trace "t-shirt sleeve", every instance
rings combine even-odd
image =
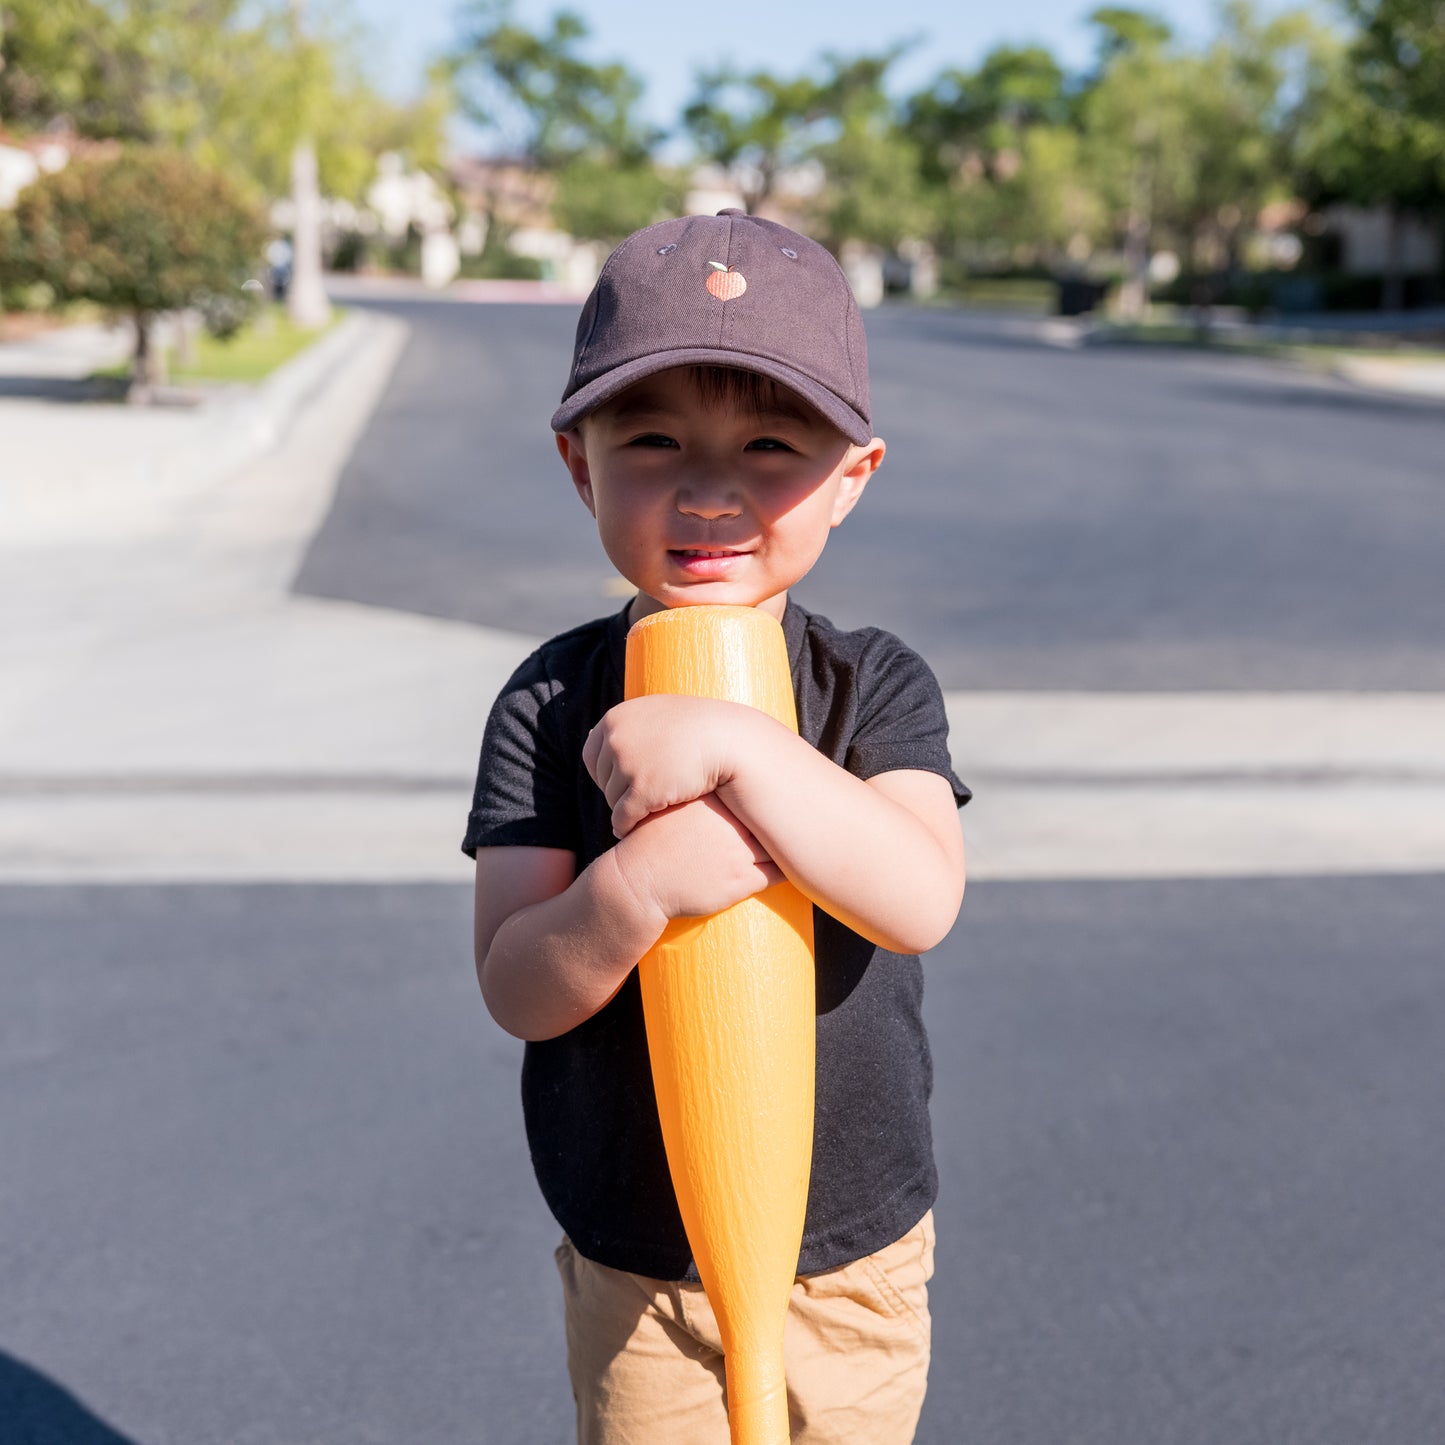
[[[879,632],[861,657],[858,673],[857,723],[846,754],[847,770],[864,779],[894,770],[919,770],[937,773],[949,781],[959,808],[967,804],[973,793],[954,773],[948,743],[948,721],[940,687],[929,665],[917,654],[890,633]]]
[[[494,704],[485,729],[473,799],[461,850],[472,857],[482,847],[513,846],[549,847],[581,852],[576,777],[581,757],[571,757],[563,744],[559,720],[562,685],[550,677],[541,652],[530,656],[511,677]]]

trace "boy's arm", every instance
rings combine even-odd
[[[476,855],[475,956],[479,983],[489,1011],[504,1029],[523,1039],[540,1040],[558,1036],[591,1017],[609,1001],[672,917],[711,915],[781,880],[782,875],[759,844],[716,798],[703,798],[652,815],[579,874],[571,851],[528,847],[479,848]]]
[[[757,728],[757,743],[718,794],[770,852],[787,877],[819,907],[880,947],[902,954],[921,954],[941,942],[958,916],[965,884],[964,845],[951,784],[940,775],[920,770],[896,770],[862,781],[794,734],[758,713],[771,728]]]
[[[608,713],[589,739],[583,757],[614,809],[614,825],[623,838],[649,810],[704,791],[715,792],[795,885],[823,909],[879,946],[901,953],[920,953],[940,942],[957,917],[965,882],[963,842],[952,787],[942,775],[910,769],[885,772],[865,781],[854,776],[767,715],[739,704],[659,695],[628,702]]]

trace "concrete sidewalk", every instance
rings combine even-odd
[[[535,639],[447,621],[289,594],[290,581],[406,339],[399,321],[356,316],[257,389],[236,389],[191,412],[0,399],[0,603],[9,622],[0,641],[0,880],[65,881],[309,879],[467,880],[470,866],[458,850],[483,721],[493,696]],[[1445,696],[1359,694],[1094,694],[974,692],[948,696],[957,766],[978,794],[964,815],[973,878],[1186,877],[1445,869]]]
[[[1360,355],[1339,354],[1326,365],[1291,361],[1283,358],[1263,358],[1264,364],[1323,385],[1334,384],[1400,398],[1431,402],[1445,401],[1445,363],[1428,354],[1386,354],[1362,346]],[[1085,318],[1048,317],[1014,324],[1048,345],[1070,350],[1088,346],[1123,348],[1149,346],[1229,361],[1256,363],[1262,359],[1256,354],[1221,344],[1210,347],[1137,340],[1114,332],[1112,325]],[[1321,342],[1320,328],[1248,323],[1220,323],[1215,328],[1220,335],[1259,344],[1297,346]]]
[[[57,379],[80,380],[96,370],[120,363],[133,352],[134,338],[131,327],[123,325],[109,326],[96,323],[83,323],[44,330],[23,340],[9,340],[0,345],[0,378],[31,380]]]

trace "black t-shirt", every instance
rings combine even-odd
[[[820,1273],[871,1253],[905,1234],[933,1203],[937,1186],[927,1106],[933,1072],[921,1015],[922,971],[918,957],[888,953],[816,908],[817,1068],[812,1172],[798,1273]],[[563,1036],[526,1045],[522,1076],[523,1109],[535,1173],[548,1205],[581,1254],[611,1267],[669,1280],[697,1278],[667,1168],[650,1071],[636,971],[602,1010]],[[495,703],[487,725],[464,848],[527,846],[570,850],[583,869],[614,844],[607,802],[580,760],[586,735],[605,712],[622,700],[628,609],[547,641],[519,667]],[[874,628],[846,632],[790,601],[783,621],[802,737],[861,779],[904,768],[935,772],[949,779],[960,807],[971,795],[951,770],[942,693],[927,664],[893,635]]]

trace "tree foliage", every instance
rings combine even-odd
[[[1349,0],[1360,27],[1350,42],[1336,51],[1318,79],[1301,148],[1303,184],[1316,200],[1340,199],[1366,206],[1387,205],[1396,210],[1438,211],[1445,207],[1445,18],[1432,0]]]
[[[83,158],[27,187],[17,199],[18,249],[11,262],[31,280],[45,283],[63,300],[88,300],[117,313],[157,312],[188,307],[203,295],[238,288],[255,267],[267,230],[255,207],[226,177],[175,151],[130,147],[110,157]]]
[[[1096,207],[1080,174],[1079,138],[1074,128],[1076,100],[1056,59],[1040,46],[1002,46],[988,53],[975,72],[950,67],[904,104],[908,133],[919,140],[921,172],[934,191],[937,225],[932,238],[943,250],[1001,257],[1019,251],[1018,259],[1036,263],[1066,249],[1081,236],[1092,241],[1097,226]]]
[[[1125,7],[1105,6],[1094,10],[1087,19],[1096,29],[1097,78],[1115,61],[1130,53],[1150,49],[1158,50],[1168,45],[1173,38],[1173,31],[1167,21],[1153,13]]]
[[[89,301],[113,313],[130,316],[137,324],[137,379],[146,380],[150,323],[157,313],[198,307],[234,317],[245,304],[244,282],[258,266],[267,227],[255,204],[224,175],[201,165],[179,151],[130,146],[111,156],[79,159],[27,187],[18,197],[8,244],[7,277],[17,283],[47,285],[58,302]]]
[[[930,232],[934,221],[932,202],[922,175],[920,149],[902,122],[885,89],[888,72],[906,48],[901,45],[881,54],[850,58],[825,54],[818,89],[819,134],[812,147],[810,159],[821,168],[822,182],[811,208],[813,227],[823,241],[837,250],[849,239],[889,250]]]
[[[948,66],[907,99],[895,95],[896,63],[917,41],[854,57],[825,53],[800,70],[718,64],[701,70],[673,134],[728,176],[750,210],[784,208],[836,249],[853,240],[890,250],[921,240],[957,262],[1061,267],[1097,254],[1143,281],[1152,251],[1174,249],[1196,273],[1234,268],[1262,211],[1291,196],[1445,215],[1445,17],[1440,0],[1338,0],[1349,28],[1342,34],[1306,11],[1257,10],[1252,0],[1222,0],[1215,34],[1206,44],[1185,43],[1156,12],[1109,4],[1092,12],[1096,55],[1076,74],[1040,45],[999,45],[972,67]],[[536,26],[518,20],[513,0],[468,0],[454,53],[413,106],[383,102],[365,80],[357,39],[329,8],[298,34],[289,0],[0,0],[0,120],[23,131],[65,116],[85,135],[171,146],[279,195],[298,135],[313,139],[329,193],[358,197],[380,150],[401,150],[423,168],[440,162],[445,121],[454,105],[489,135],[493,154],[544,173],[556,222],[575,236],[609,242],[683,205],[684,175],[658,159],[665,134],[644,115],[642,79],[624,62],[596,58],[585,20],[564,8]]]
[[[24,131],[63,120],[83,136],[178,148],[206,164],[226,169],[270,196],[287,191],[291,155],[300,136],[310,136],[317,148],[323,186],[331,195],[358,198],[371,177],[375,155],[384,149],[406,149],[419,165],[439,162],[449,101],[442,75],[432,74],[420,100],[404,106],[380,97],[363,76],[363,38],[327,11],[311,19],[302,36],[287,0],[0,0],[0,121]]]
[[[1345,0],[1345,8],[1358,27],[1353,52],[1354,69],[1362,89],[1377,103],[1438,125],[1445,122],[1445,12],[1438,0]]]
[[[67,117],[82,134],[100,138],[145,139],[146,62],[125,21],[124,15],[93,0],[4,0],[0,17],[0,120],[22,131],[41,128],[58,117]]]
[[[682,210],[686,188],[685,176],[647,161],[614,164],[588,153],[570,160],[557,172],[552,214],[557,223],[574,237],[615,245],[629,233]]]
[[[496,138],[505,154],[554,169],[584,154],[604,154],[624,163],[637,163],[648,156],[661,134],[640,119],[638,106],[643,90],[643,81],[620,62],[593,63],[582,54],[590,32],[583,18],[566,9],[553,14],[545,31],[533,31],[514,19],[512,0],[472,0],[463,12],[463,33],[452,59],[458,100],[465,115]]]
[[[1087,73],[1070,77],[1043,48],[1002,46],[986,56],[976,70],[948,69],[905,103],[910,133],[920,141],[923,176],[942,198],[935,241],[942,249],[995,264],[1069,265],[1100,249],[1122,255],[1142,285],[1149,254],[1159,244],[1176,249],[1199,266],[1229,264],[1266,203],[1288,193],[1291,158],[1299,131],[1300,101],[1328,46],[1326,31],[1300,11],[1262,18],[1243,0],[1222,7],[1216,38],[1202,48],[1181,45],[1161,19],[1147,12],[1107,6],[1090,16],[1097,34],[1095,63]]]
[[[1038,125],[1062,125],[1070,122],[1073,107],[1062,68],[1048,51],[1038,46],[1023,47],[1001,46],[988,53],[977,71],[945,70],[924,90],[911,97],[905,108],[910,130],[928,150],[934,176],[940,180],[963,166],[996,175],[1000,164],[1007,170],[1024,134]]]
[[[652,156],[662,134],[640,116],[642,79],[620,62],[593,62],[583,54],[590,33],[581,16],[566,10],[553,14],[543,30],[532,30],[515,19],[511,0],[472,0],[463,13],[463,34],[449,65],[460,109],[477,125],[490,133],[500,153],[551,173],[556,181],[553,218],[574,236],[611,242],[677,208],[681,197],[677,181],[654,163]]]
[[[745,72],[727,64],[698,73],[694,94],[682,112],[682,121],[699,157],[720,167],[738,188],[748,212],[756,211],[772,197],[781,175],[806,160],[814,139],[813,128],[822,116],[821,87],[810,75],[779,76],[760,70]]]

